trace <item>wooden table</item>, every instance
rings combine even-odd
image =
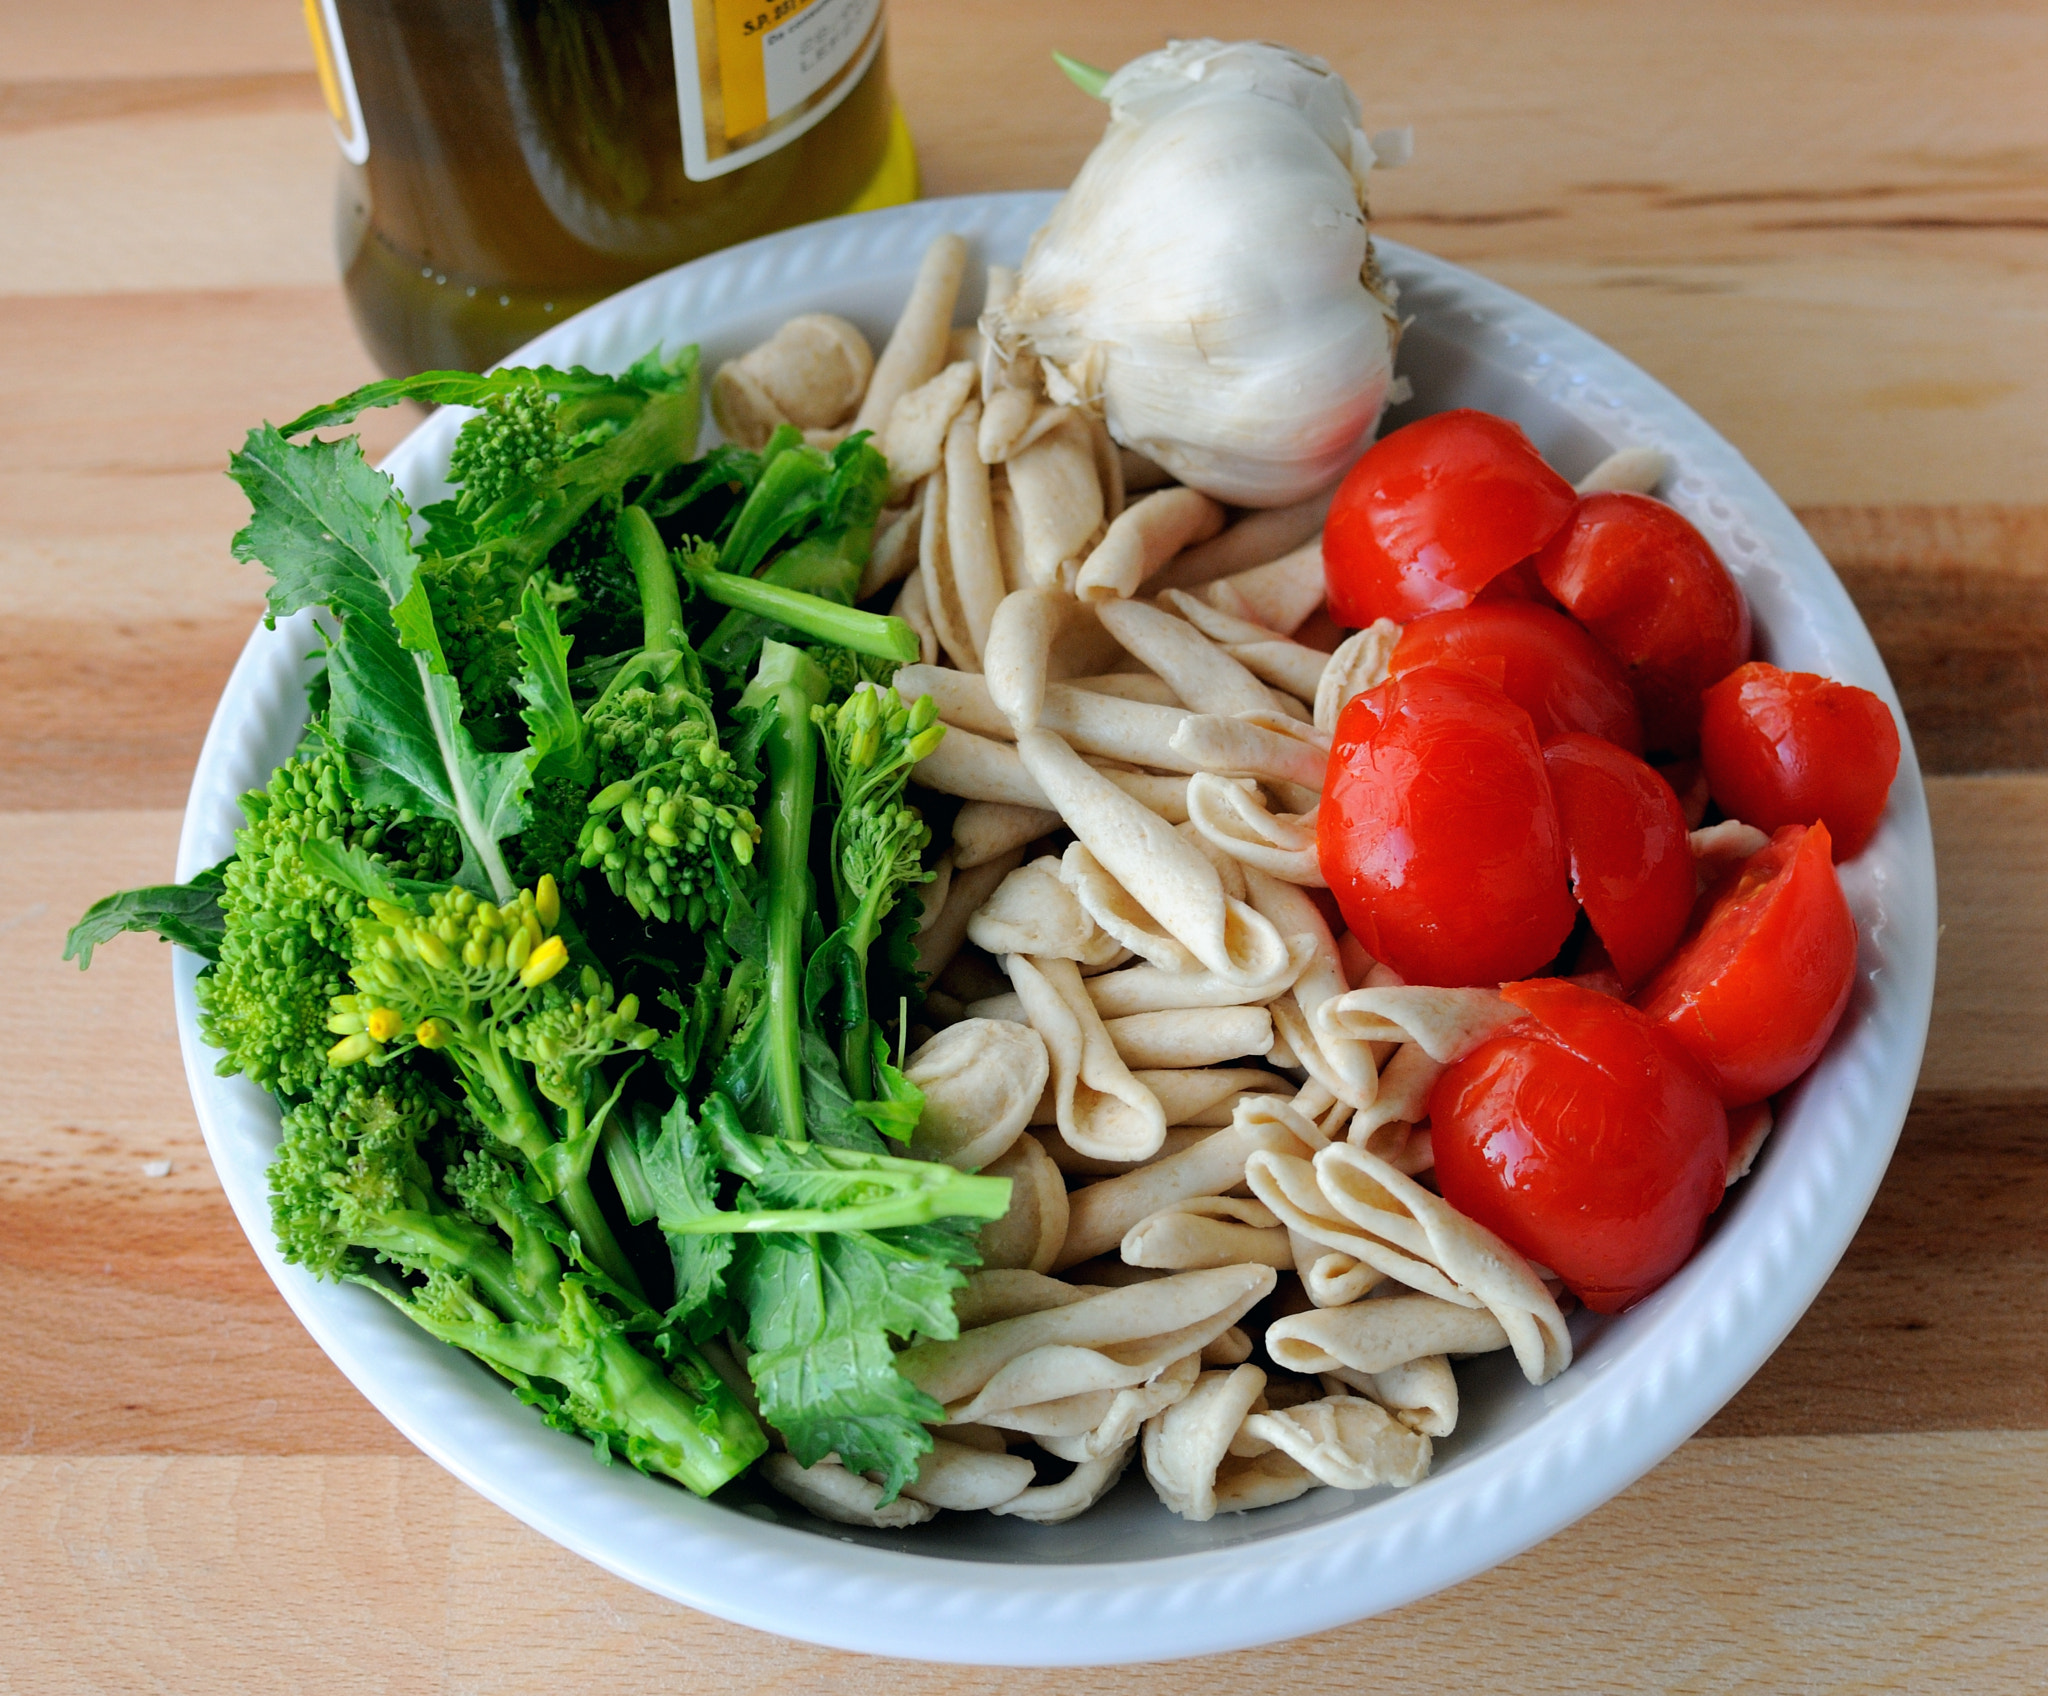
[[[1381,125],[1414,124],[1417,160],[1375,190],[1380,226],[1548,302],[1657,373],[1726,433],[1795,505],[1860,602],[1904,696],[1931,790],[1947,929],[1927,1066],[1893,1171],[1841,1268],[1781,1351],[1701,1435],[1621,1498],[1533,1552],[1434,1600],[1322,1637],[1176,1667],[1012,1675],[862,1660],[757,1635],[646,1596],[542,1540],[414,1454],[309,1343],[249,1254],[204,1154],[179,1070],[164,949],[127,940],[84,977],[57,959],[66,923],[97,893],[167,875],[189,772],[216,694],[259,606],[260,578],[226,553],[241,503],[220,470],[242,430],[368,377],[333,277],[328,228],[333,151],[297,9],[286,0],[25,0],[0,10],[0,718],[0,996],[12,1093],[0,1138],[0,1691],[626,1689],[1181,1692],[1275,1687],[1425,1691],[2041,1689],[2048,1676],[2048,897],[2048,6],[1756,3],[1683,6],[1184,0],[1176,7],[895,0],[894,73],[934,193],[1061,184],[1092,144],[1100,116],[1049,70],[1051,46],[1110,65],[1176,31],[1281,38],[1332,57]],[[365,431],[381,450],[409,421],[384,414]]]

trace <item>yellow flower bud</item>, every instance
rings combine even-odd
[[[566,944],[558,937],[550,937],[533,950],[519,976],[520,983],[527,988],[536,988],[550,980],[566,966],[569,957]]]
[[[446,1021],[436,1018],[430,1018],[421,1022],[414,1033],[417,1041],[421,1047],[431,1050],[442,1048],[453,1036],[453,1031]]]
[[[330,1015],[325,1025],[329,1032],[338,1036],[354,1035],[364,1030],[365,1021],[362,1015],[351,1011],[340,1011]]]
[[[559,921],[561,906],[559,889],[553,874],[543,874],[537,883],[534,899],[534,910],[541,926],[551,932]]]
[[[362,1027],[377,1043],[392,1041],[403,1028],[402,1018],[396,1011],[388,1007],[379,1007],[372,1010],[363,1022]]]
[[[343,1067],[362,1061],[372,1054],[376,1045],[368,1034],[359,1032],[345,1037],[328,1051],[327,1059],[330,1065]]]
[[[435,971],[447,971],[455,965],[455,956],[445,942],[429,931],[422,930],[411,934],[410,938],[417,953],[423,962]]]
[[[505,965],[515,972],[523,970],[535,946],[535,939],[531,928],[524,924],[511,932],[507,942]]]

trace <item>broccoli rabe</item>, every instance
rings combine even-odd
[[[380,1066],[419,1047],[443,1055],[455,1069],[472,1112],[498,1141],[518,1151],[547,1197],[556,1198],[594,1261],[625,1286],[637,1280],[588,1185],[589,1168],[613,1094],[604,1091],[601,1062],[614,1055],[645,1053],[659,1033],[639,1022],[635,996],[612,1003],[610,988],[592,966],[578,971],[580,998],[542,992],[569,963],[568,945],[558,933],[561,899],[552,877],[501,907],[459,888],[433,894],[423,915],[374,898],[353,926],[350,969],[355,992],[334,996],[326,1029],[340,1039],[327,1051],[330,1064]],[[560,1112],[559,1133],[535,1100],[526,1073],[532,1064],[543,1093]]]
[[[873,1096],[875,1027],[869,1011],[870,954],[901,891],[930,879],[920,860],[931,836],[919,812],[903,799],[912,768],[935,749],[944,735],[932,696],[921,696],[906,705],[894,691],[863,684],[835,709],[819,707],[812,714],[820,728],[837,808],[833,821],[830,853],[838,927],[813,957],[805,993],[815,1005],[831,984],[840,989],[840,1059],[849,1089],[858,1100]]]
[[[531,498],[536,486],[552,475],[571,452],[569,437],[563,427],[560,401],[533,384],[491,397],[460,429],[449,460],[448,477],[460,489],[456,510],[465,515],[486,511],[508,501]]]
[[[273,773],[266,787],[242,798],[247,824],[236,836],[236,853],[223,867],[219,901],[224,924],[216,967],[198,981],[201,1033],[224,1053],[217,1069],[225,1076],[240,1072],[267,1089],[289,1095],[305,1094],[326,1070],[328,1000],[344,990],[351,923],[367,909],[362,896],[308,867],[302,852],[308,839],[377,853],[394,874],[446,881],[461,862],[458,834],[447,824],[365,806],[347,792],[342,758],[329,750],[290,759]]]
[[[590,801],[577,844],[583,866],[602,869],[609,884],[642,916],[679,920],[696,931],[721,904],[722,889],[752,864],[762,830],[749,806],[759,780],[721,745],[711,701],[689,683],[679,654],[647,656],[621,676],[586,716],[604,785]]]
[[[669,1370],[634,1346],[628,1330],[655,1331],[660,1319],[578,1260],[574,1241],[497,1158],[473,1148],[452,1158],[436,1184],[433,1145],[444,1138],[449,1109],[417,1076],[401,1071],[359,1074],[286,1112],[271,1177],[273,1221],[282,1253],[319,1275],[365,1284],[432,1334],[473,1354],[504,1376],[554,1424],[590,1436],[603,1454],[616,1447],[633,1464],[707,1494],[747,1467],[767,1446],[760,1428],[706,1362],[678,1335],[659,1337]],[[398,1281],[371,1270],[380,1263],[406,1275]]]
[[[972,1234],[978,1221],[1002,1216],[1009,1203],[1010,1180],[964,1175],[947,1166],[748,1134],[728,1098],[714,1091],[694,1118],[680,1101],[656,1124],[637,1124],[638,1168],[673,1254],[677,1299],[671,1322],[687,1324],[693,1311],[721,1313],[735,1294],[747,1316],[748,1365],[764,1414],[806,1466],[835,1451],[852,1470],[880,1472],[891,1497],[911,1477],[933,1441],[925,1425],[943,1418],[943,1408],[897,1373],[889,1338],[957,1336],[953,1296],[977,1258]]]

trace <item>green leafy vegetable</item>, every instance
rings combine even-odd
[[[163,941],[181,945],[209,961],[217,960],[225,924],[220,905],[222,867],[216,866],[198,874],[189,884],[152,886],[112,894],[92,904],[68,932],[63,959],[77,958],[81,970],[89,969],[94,948],[125,932],[155,933]]]
[[[958,1335],[951,1297],[976,1257],[967,1220],[999,1217],[1009,1206],[1009,1180],[970,1177],[941,1165],[752,1135],[724,1095],[714,1093],[694,1120],[678,1103],[643,1153],[676,1266],[679,1314],[687,1300],[707,1305],[735,1292],[748,1317],[749,1367],[765,1416],[807,1466],[834,1452],[853,1470],[882,1472],[888,1497],[901,1488],[932,1443],[925,1426],[944,1411],[896,1372],[890,1337]],[[733,1208],[716,1205],[721,1178],[738,1181]]]
[[[679,1338],[668,1344],[679,1365],[668,1371],[633,1345],[628,1332],[659,1320],[581,1260],[576,1243],[524,1190],[504,1163],[474,1148],[444,1168],[438,1185],[429,1149],[445,1130],[448,1109],[421,1081],[401,1073],[371,1080],[355,1077],[288,1111],[271,1177],[273,1219],[283,1254],[319,1274],[368,1286],[425,1330],[485,1360],[555,1423],[595,1438],[602,1454],[615,1445],[631,1463],[706,1494],[746,1468],[767,1447],[764,1434],[703,1358]],[[397,1284],[373,1271],[381,1263],[413,1280]]]

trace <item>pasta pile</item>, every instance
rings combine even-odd
[[[897,1362],[947,1413],[915,1481],[885,1506],[879,1484],[829,1461],[807,1469],[781,1453],[764,1463],[773,1486],[827,1519],[892,1528],[970,1509],[1052,1524],[1085,1511],[1138,1459],[1163,1503],[1191,1521],[1289,1500],[1320,1484],[1348,1491],[1416,1483],[1459,1415],[1453,1360],[1507,1348],[1533,1385],[1562,1372],[1573,1356],[1555,1280],[1432,1193],[1426,1099],[1438,1075],[1520,1012],[1492,990],[1411,987],[1330,926],[1317,899],[1316,810],[1334,722],[1350,697],[1382,681],[1399,628],[1384,620],[1326,652],[1293,639],[1324,601],[1319,532],[1329,496],[1240,518],[1113,444],[1098,417],[1047,398],[1041,372],[951,324],[968,250],[949,235],[927,252],[906,310],[878,359],[854,326],[822,314],[797,319],[714,377],[713,412],[729,437],[753,447],[786,422],[826,444],[873,429],[894,477],[861,599],[894,593],[923,650],[894,680],[902,696],[932,695],[948,732],[915,779],[961,803],[918,938],[931,1033],[906,1066],[927,1100],[911,1153],[1011,1179],[1013,1205],[980,1239],[984,1265],[960,1297],[958,1340],[916,1343]],[[1609,487],[1662,474],[1638,453],[1601,468]],[[999,305],[1013,278],[992,266],[987,300]]]

